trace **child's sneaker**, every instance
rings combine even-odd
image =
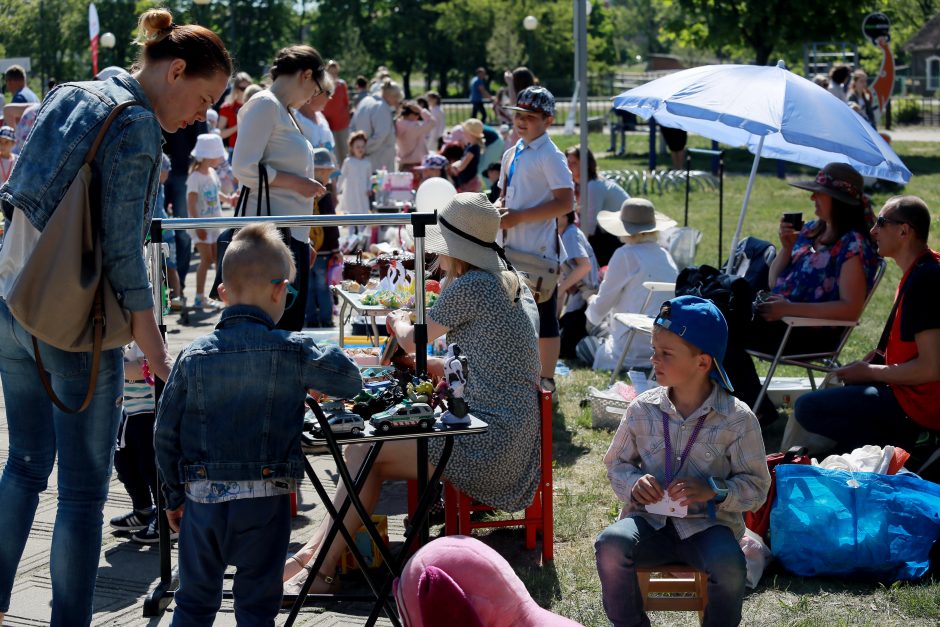
[[[157,526],[157,518],[155,515],[153,519],[145,529],[131,535],[131,540],[144,544],[154,544],[159,543],[159,532]],[[170,536],[171,541],[179,539],[179,533],[171,531]]]
[[[183,300],[179,297],[174,297],[170,299],[170,309],[173,311],[181,311],[183,307]]]
[[[194,308],[198,309],[202,309],[217,310],[221,308],[219,303],[209,298],[197,295],[194,301]]]
[[[129,532],[136,532],[146,530],[151,523],[155,520],[155,511],[152,507],[151,509],[139,511],[135,510],[121,516],[113,517],[110,521],[111,528],[118,531]]]

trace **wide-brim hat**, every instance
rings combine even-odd
[[[623,202],[620,213],[608,211],[600,212],[597,217],[598,224],[607,232],[618,237],[662,231],[677,225],[676,221],[661,213],[656,211],[654,206],[649,200],[641,198],[630,198]]]
[[[479,140],[484,139],[484,131],[483,122],[474,118],[472,118],[462,123],[461,127],[465,134],[469,135]]]
[[[198,135],[196,145],[191,154],[193,158],[199,161],[206,159],[227,158],[227,153],[222,138],[217,133],[206,133]]]
[[[498,255],[495,242],[500,226],[500,214],[484,193],[465,192],[456,194],[438,213],[438,224],[426,228],[425,251],[449,256],[461,260],[478,268],[495,273],[499,273],[507,268]]]
[[[843,202],[853,205],[861,205],[864,192],[864,178],[851,165],[844,163],[828,163],[817,175],[813,181],[799,181],[788,183],[792,186],[810,191],[824,193]]]

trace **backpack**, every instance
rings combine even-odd
[[[758,238],[749,236],[738,243],[735,250],[732,261],[732,273],[747,280],[755,294],[760,291],[770,289],[769,282],[769,270],[777,252],[776,247],[769,242]]]
[[[711,266],[703,265],[688,267],[680,272],[677,278],[675,296],[693,295],[712,301],[725,317],[730,330],[735,329],[743,329],[752,319],[754,293],[746,278],[726,274]]]

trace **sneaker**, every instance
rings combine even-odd
[[[144,544],[154,544],[159,543],[159,532],[157,526],[157,518],[155,515],[150,524],[143,530],[131,535],[131,540]],[[170,536],[171,541],[179,539],[179,533],[171,531]]]
[[[170,307],[171,311],[181,311],[183,307],[183,303],[182,299],[178,297],[170,298]]]
[[[135,532],[145,530],[155,519],[155,510],[152,508],[148,510],[139,511],[135,510],[121,516],[113,517],[110,521],[111,528],[118,531],[129,532]]]
[[[197,295],[194,301],[194,309],[202,309],[217,310],[221,308],[221,305],[216,301],[210,298],[205,297]]]

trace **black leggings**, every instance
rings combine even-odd
[[[134,510],[143,510],[151,508],[156,504],[158,487],[155,455],[153,441],[155,414],[147,412],[123,417],[119,435],[119,449],[115,452],[114,465],[119,479],[122,483],[131,499]]]

